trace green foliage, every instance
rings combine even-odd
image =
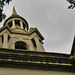
[[[0,0],[0,22],[2,22],[2,21],[6,16],[4,12],[3,14],[3,8],[7,3],[8,5],[10,1],[13,1],[11,0]]]
[[[68,1],[70,4],[70,6],[68,6],[68,9],[73,9],[75,6],[75,0],[65,0]]]

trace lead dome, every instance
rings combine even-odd
[[[13,11],[11,16],[10,17],[6,19],[3,25],[4,26],[8,25],[11,29],[15,28],[16,27],[20,27],[26,31],[28,31],[29,27],[27,22],[24,18],[17,14],[16,9],[15,11],[15,7],[13,7]]]

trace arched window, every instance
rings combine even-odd
[[[21,26],[20,25],[20,20],[15,20],[15,25]]]
[[[23,49],[27,50],[26,45],[26,43],[21,41],[19,41],[15,43],[15,49]]]
[[[25,29],[25,25],[22,21],[23,25],[24,30]]]
[[[12,22],[11,20],[8,24],[11,29],[12,26]]]

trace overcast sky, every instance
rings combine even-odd
[[[44,45],[45,51],[50,52],[66,53],[70,53],[71,51],[73,41],[75,32],[75,9],[69,10],[67,8],[69,4],[70,3],[66,2],[66,0],[11,0],[13,1],[9,3],[11,4],[5,6],[4,8],[4,12],[5,12],[7,16],[6,18],[10,16],[12,13],[13,6],[15,6],[15,8],[18,14],[26,19],[29,24],[29,27],[37,27],[38,29],[44,37],[45,38],[44,43]],[[0,22],[0,26],[2,26],[3,22],[1,24]]]

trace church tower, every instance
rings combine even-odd
[[[43,47],[43,42],[44,38],[41,34],[37,28],[30,28],[29,30],[29,26],[28,23],[24,18],[17,14],[17,13],[14,7],[13,6],[13,11],[11,16],[9,18],[8,17],[4,23],[2,28],[0,28],[0,48],[15,49],[20,49],[30,51],[39,51],[44,52],[45,51]]]
[[[30,74],[34,75],[38,74],[36,75],[62,75],[60,74],[65,75],[75,75],[75,38],[74,41],[71,54],[54,53],[50,52],[45,52],[44,48],[43,47],[43,42],[44,38],[41,34],[37,28],[29,28],[28,22],[22,17],[19,15],[17,13],[15,9],[16,8],[13,8],[13,12],[11,16],[9,18],[8,17],[4,23],[2,28],[0,28],[0,75],[30,75]]]

